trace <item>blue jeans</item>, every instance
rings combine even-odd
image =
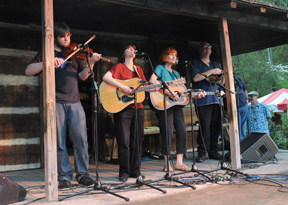
[[[88,174],[88,164],[89,166],[88,151],[87,135],[86,124],[86,120],[85,113],[82,106],[80,102],[75,104],[65,103],[56,103],[56,113],[57,147],[57,156],[58,176],[58,180],[67,180],[71,181],[73,173],[73,170],[69,158],[67,151],[66,142],[66,138],[67,128],[69,131],[69,135],[70,139],[73,144],[74,152],[74,162],[77,182],[80,177],[85,174]]]
[[[248,108],[248,104],[244,105],[246,106],[240,107],[239,108],[239,122],[238,122],[240,126],[239,125],[240,141],[241,141],[245,139],[246,138],[247,126],[247,122]]]

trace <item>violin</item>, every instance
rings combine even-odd
[[[88,58],[91,57],[93,55],[93,51],[92,49],[87,47],[82,49],[83,48],[79,47],[77,43],[71,43],[69,47],[64,47],[61,52],[62,54],[66,59],[65,58],[64,62],[71,58],[72,57],[77,58],[83,60],[87,60],[87,56]],[[110,60],[104,57],[102,57],[99,59],[105,62],[110,63]]]

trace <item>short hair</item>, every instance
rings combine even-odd
[[[167,48],[162,52],[161,56],[161,60],[163,63],[167,63],[168,61],[168,55],[171,53],[176,53],[177,56],[177,52],[176,49],[172,48],[173,47],[169,47]]]
[[[198,49],[201,50],[205,44],[207,44],[212,45],[207,41],[203,41],[199,44]]]
[[[69,26],[66,23],[62,22],[58,22],[54,24],[54,34],[55,38],[64,36],[67,32],[71,34]]]
[[[136,50],[136,46],[133,44],[128,44],[124,45],[124,46],[122,50],[121,55],[120,54],[118,62],[124,63],[125,61],[125,55],[124,55],[126,48],[127,50],[130,46],[131,47],[135,50]]]

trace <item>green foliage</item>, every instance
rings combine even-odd
[[[269,121],[269,125],[270,135],[273,140],[278,147],[279,149],[283,149],[287,150],[288,148],[288,139],[287,141],[288,133],[288,126],[287,115],[288,114],[285,113],[281,114],[283,120],[281,121],[284,123],[280,124],[276,124],[274,123],[275,122]]]
[[[260,2],[265,2],[280,6],[287,6],[287,0],[257,0]]]
[[[272,48],[244,54],[232,57],[233,61],[235,75],[241,78],[244,82],[247,87],[248,91],[257,90],[261,96],[271,93],[282,88],[288,88],[288,45],[284,45]]]

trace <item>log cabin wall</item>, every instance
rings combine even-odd
[[[39,76],[25,76],[25,67],[37,52],[31,50],[33,45],[35,47],[42,42],[38,37],[39,30],[35,30],[27,27],[15,26],[8,24],[1,24],[0,29],[0,100],[0,172],[5,171],[39,168],[41,164],[40,158],[41,154],[40,113],[39,107],[40,105],[40,97]]]
[[[42,140],[43,136],[41,125],[42,97],[42,76],[25,76],[25,69],[27,65],[41,48],[42,35],[40,26],[28,25],[11,24],[0,22],[0,93],[1,97],[0,106],[0,171],[6,171],[30,169],[43,167],[43,144]],[[89,44],[93,51],[100,53],[111,60],[110,64],[103,62],[98,62],[94,68],[98,85],[102,82],[103,74],[112,66],[117,63],[119,55],[124,45],[128,43],[136,44],[138,50],[147,52],[151,58],[154,66],[158,64],[158,58],[162,50],[171,45],[171,41],[155,38],[152,39],[146,36],[129,35],[125,35],[114,33],[109,33],[75,30],[72,29],[72,42],[80,43],[84,42],[96,33],[96,39]],[[79,83],[79,87],[82,104],[86,113],[89,145],[93,145],[92,132],[92,112],[91,89],[93,86],[90,79]],[[110,122],[111,116],[98,103],[99,156],[104,158],[108,148],[105,144],[105,136],[114,129]],[[148,81],[151,74],[151,67],[146,59],[137,58],[135,63],[142,67]],[[185,42],[172,42],[173,47],[185,47]],[[184,77],[188,73],[184,66],[179,71]],[[143,103],[149,108],[149,103],[147,100]],[[89,146],[89,151],[92,156],[92,146]]]

